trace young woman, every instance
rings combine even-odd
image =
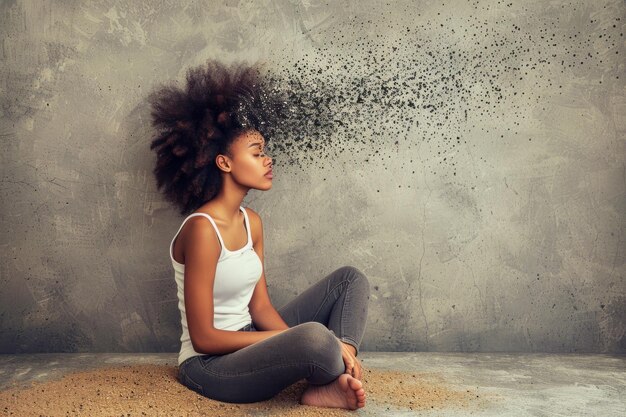
[[[288,386],[302,379],[309,383],[300,400],[301,404],[352,409],[364,407],[366,395],[361,382],[362,370],[357,356],[366,323],[370,287],[366,276],[354,267],[347,266],[337,269],[278,310],[271,303],[264,274],[263,229],[261,217],[252,209],[242,207],[242,201],[250,189],[270,190],[273,181],[272,158],[265,153],[266,138],[261,130],[269,125],[250,104],[263,95],[257,73],[253,68],[229,67],[210,61],[206,66],[188,71],[185,91],[173,86],[161,88],[151,96],[153,123],[159,130],[150,147],[157,151],[157,164],[154,170],[158,186],[186,217],[169,245],[177,285],[182,328],[181,347],[178,360],[180,383],[207,397],[224,402],[245,403],[269,399]]]

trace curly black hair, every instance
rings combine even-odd
[[[283,99],[269,81],[271,77],[264,78],[260,65],[233,64],[229,67],[217,61],[210,60],[204,65],[189,69],[186,76],[186,86],[184,90],[172,84],[159,87],[148,99],[152,107],[152,124],[157,130],[149,147],[157,152],[156,166],[153,171],[157,182],[157,188],[163,191],[167,200],[177,206],[182,216],[190,213],[217,195],[221,188],[222,182],[220,171],[215,162],[216,155],[221,154],[231,157],[230,147],[237,137],[250,130],[259,131],[269,142],[273,128],[283,114]]]

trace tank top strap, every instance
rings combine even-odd
[[[222,248],[224,248],[225,247],[224,242],[215,222],[209,214],[205,213],[195,213],[191,216],[196,215],[198,215],[206,217],[211,223],[215,230]]]
[[[247,212],[244,208],[240,206],[240,208],[243,212],[244,214],[245,224],[247,232],[248,244],[245,246],[252,246],[252,244],[251,231],[249,218]]]
[[[224,243],[217,227],[214,221],[211,216],[205,213],[193,213],[184,219],[178,230],[174,236],[170,244],[170,258],[175,261],[173,257],[173,245],[176,238],[182,229],[188,219],[198,216],[204,216],[210,221],[216,232],[222,249],[224,248]]]

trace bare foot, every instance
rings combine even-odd
[[[324,385],[309,385],[302,395],[300,402],[301,404],[321,407],[342,408],[354,410],[365,406],[365,392],[360,381],[348,374],[344,373],[331,383]]]

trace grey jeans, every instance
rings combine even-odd
[[[346,370],[337,338],[355,347],[358,353],[363,336],[367,317],[369,297],[369,283],[365,275],[354,267],[344,265],[310,287],[277,311],[290,328],[282,333],[253,344],[234,352],[222,355],[197,355],[186,360],[179,366],[179,379],[182,384],[204,396],[220,401],[234,403],[247,403],[267,400],[297,381],[305,378],[311,384],[321,385],[330,383]],[[256,331],[252,322],[238,331]]]

